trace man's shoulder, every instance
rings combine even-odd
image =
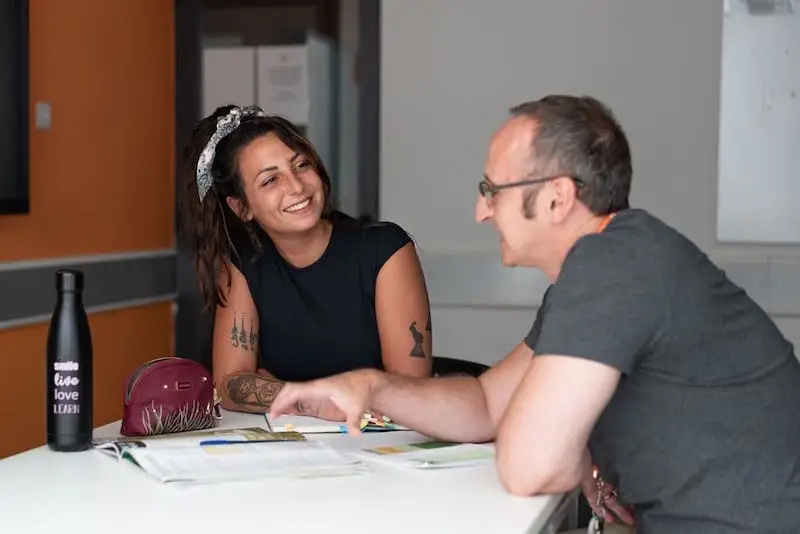
[[[656,237],[654,238],[679,237],[684,237],[679,231],[656,215],[642,208],[630,208],[621,211],[616,214],[608,225],[607,230],[602,234],[628,233],[636,237],[645,238]]]
[[[593,235],[600,238],[639,246],[647,244],[656,247],[662,247],[668,244],[674,245],[681,242],[689,240],[678,231],[655,215],[643,209],[635,208],[630,208],[617,213],[610,222],[604,231]]]
[[[597,267],[608,265],[613,268],[633,269],[637,267],[656,271],[667,269],[678,259],[700,253],[693,243],[674,228],[645,210],[632,208],[617,213],[604,231],[583,236],[575,245],[568,255],[565,263],[590,263]]]
[[[642,233],[636,221],[632,221],[628,213],[621,213],[616,215],[603,231],[590,233],[579,238],[569,251],[564,261],[563,269],[584,268],[584,264],[591,265],[598,267],[608,262],[612,263],[630,261],[630,257],[639,251],[642,243],[648,243],[642,237]]]

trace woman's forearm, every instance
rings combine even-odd
[[[274,400],[284,383],[268,373],[260,371],[258,372],[238,372],[224,376],[219,393],[222,399],[222,405],[226,410],[253,413],[264,413],[268,412]]]

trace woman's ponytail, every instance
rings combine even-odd
[[[196,179],[196,171],[199,158],[209,140],[216,130],[217,118],[226,114],[233,106],[218,109],[218,111],[198,124],[182,154],[178,178],[179,235],[194,253],[195,267],[201,294],[206,309],[225,304],[225,297],[228,287],[223,291],[219,284],[220,273],[227,268],[227,262],[231,257],[231,241],[229,227],[243,224],[226,205],[226,201],[213,185],[201,202]],[[227,272],[228,286],[230,277]]]

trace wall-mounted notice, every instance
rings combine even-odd
[[[304,44],[296,46],[273,46],[257,48],[257,101],[264,111],[271,115],[279,115],[296,124],[303,125],[309,122],[309,78],[308,49]]]

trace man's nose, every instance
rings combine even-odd
[[[475,213],[475,218],[476,222],[480,223],[484,223],[488,221],[492,215],[492,208],[490,204],[485,197],[479,194],[476,202]]]

